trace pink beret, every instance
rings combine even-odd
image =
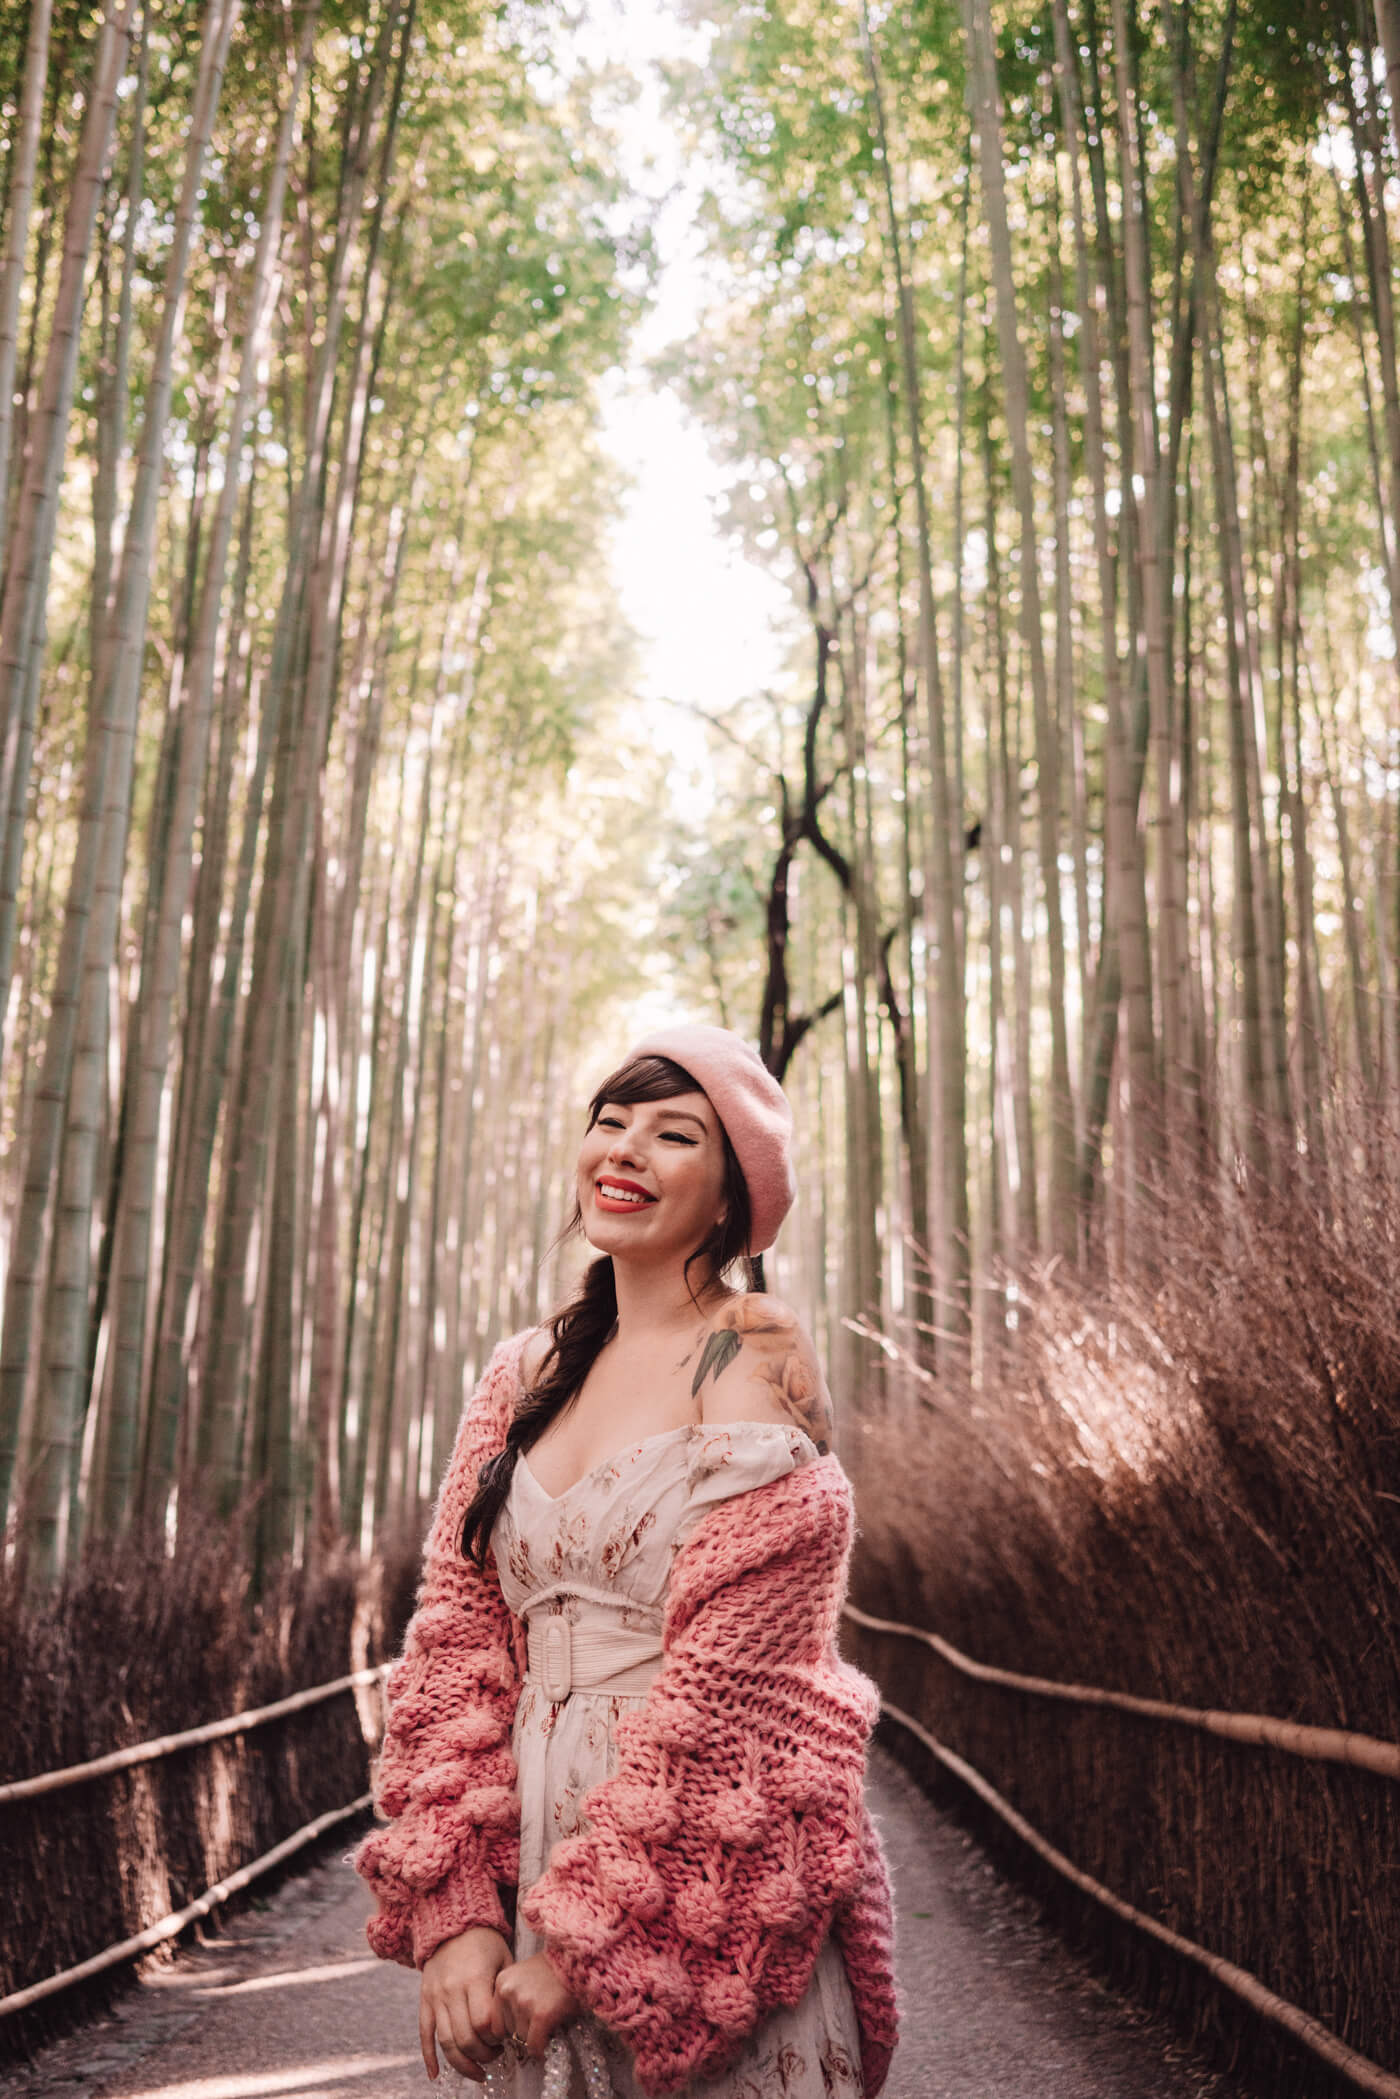
[[[757,1052],[732,1031],[708,1024],[682,1024],[655,1030],[633,1046],[628,1058],[662,1056],[682,1067],[708,1097],[730,1140],[747,1186],[751,1213],[749,1252],[756,1255],[770,1248],[795,1197],[796,1185],[791,1160],[792,1110],[779,1084],[767,1070]]]

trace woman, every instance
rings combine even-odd
[[[674,2091],[705,2099],[876,2099],[895,2036],[888,1875],[863,1799],[864,1750],[878,1705],[873,1686],[835,1655],[852,1529],[849,1486],[831,1454],[830,1399],[809,1343],[786,1306],[731,1279],[772,1243],[793,1198],[790,1106],[756,1054],[726,1029],[678,1025],[647,1037],[596,1093],[578,1161],[575,1221],[597,1253],[576,1295],[542,1328],[498,1347],[464,1415],[428,1542],[420,1601],[389,1684],[389,1719],[376,1793],[388,1825],[367,1838],[356,1860],[380,1904],[367,1929],[375,1952],[420,1966],[420,2039],[430,2079],[445,2062],[510,2099],[629,2099]]]

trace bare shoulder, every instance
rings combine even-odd
[[[824,1454],[833,1444],[833,1416],[829,1392],[811,1341],[793,1309],[772,1294],[754,1292],[731,1298],[710,1320],[696,1363],[691,1394],[700,1401],[702,1421],[709,1423],[755,1420],[797,1425]]]

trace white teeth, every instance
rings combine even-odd
[[[650,1201],[647,1196],[606,1183],[599,1183],[598,1193],[608,1200],[640,1204]]]

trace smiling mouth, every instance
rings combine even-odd
[[[636,1208],[650,1206],[657,1199],[642,1190],[622,1183],[601,1179],[595,1183],[595,1195],[598,1200],[610,1206]]]

